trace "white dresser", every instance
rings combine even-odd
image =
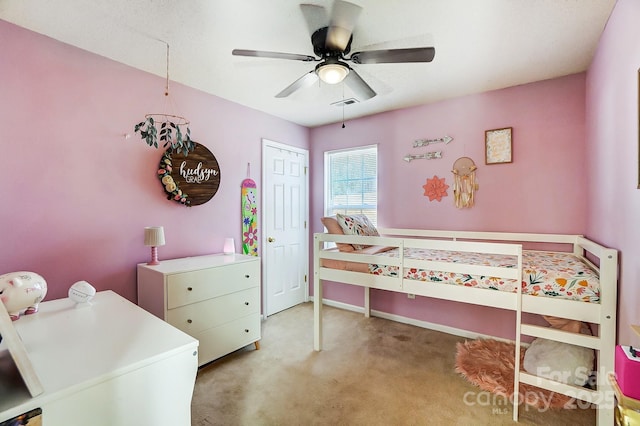
[[[199,365],[205,364],[218,358],[252,343],[258,350],[261,333],[260,308],[260,262],[258,257],[236,254],[228,255],[216,254],[163,261],[158,265],[139,264],[137,268],[138,305],[199,340]]]
[[[4,342],[0,346],[0,423],[36,408],[42,408],[42,425],[48,426],[86,425],[99,426],[153,425],[191,426],[191,403],[197,372],[197,340],[165,323],[112,291],[97,292],[92,305],[79,308],[68,298],[42,302],[38,313],[22,317],[13,324],[24,345],[44,392],[32,398],[20,377]]]

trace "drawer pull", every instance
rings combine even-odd
[[[191,287],[187,287],[188,292],[189,291],[192,291],[194,289]]]
[[[248,278],[246,279],[250,278],[250,275],[246,274],[248,275],[245,275],[245,278]]]
[[[245,329],[245,332],[248,333],[249,333],[249,329]]]
[[[249,306],[249,302],[247,302],[243,303],[247,306]]]
[[[187,323],[191,324],[193,322],[192,319],[188,319],[187,322]]]

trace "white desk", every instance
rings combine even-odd
[[[44,426],[92,424],[108,426],[121,425],[190,425],[190,407],[197,370],[197,340],[157,318],[112,291],[104,291],[96,294],[91,306],[79,308],[68,298],[42,302],[38,314],[22,317],[13,323],[25,346],[32,364],[45,391],[33,399],[22,381],[4,344],[0,342],[0,423],[35,408],[41,407]]]

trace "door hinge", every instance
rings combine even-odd
[[[305,219],[304,224],[304,229],[308,228],[307,227],[307,222]]]
[[[304,173],[306,176],[307,172],[308,167],[306,166],[304,166]]]
[[[307,280],[307,274],[305,274],[304,277],[304,281],[306,284]]]

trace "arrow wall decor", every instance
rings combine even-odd
[[[433,159],[442,158],[442,151],[431,151],[433,152],[429,152],[422,154],[413,154],[415,155],[407,154],[403,159],[404,161],[409,162],[416,159]]]
[[[453,140],[453,138],[449,136],[443,136],[445,137],[434,139],[419,139],[413,142],[413,148],[426,146],[437,143],[443,143],[447,144]]]

